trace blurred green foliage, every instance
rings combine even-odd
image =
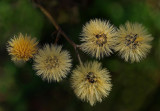
[[[70,86],[70,82],[69,77],[60,83],[49,83],[36,76],[35,72],[32,68],[32,60],[22,66],[18,66],[11,61],[6,51],[6,44],[9,39],[20,32],[36,37],[40,42],[40,46],[47,42],[52,43],[55,37],[53,33],[55,29],[48,20],[30,0],[0,0],[0,51],[0,111],[63,111],[128,111],[160,111],[160,0],[81,0],[83,1],[75,0],[49,0],[41,1],[45,8],[50,11],[62,28],[76,43],[80,43],[79,38],[83,24],[93,18],[100,18],[108,20],[117,27],[127,21],[138,22],[144,25],[153,36],[152,49],[147,58],[139,63],[126,63],[118,57],[116,53],[109,57],[104,58],[101,62],[103,62],[103,66],[108,68],[111,73],[113,88],[109,96],[101,103],[99,103],[92,107],[87,103],[79,100],[74,94]],[[73,69],[78,62],[72,47],[61,37],[59,44],[63,44],[64,48],[69,50],[73,58]],[[86,60],[94,60],[91,58],[82,52],[80,52],[84,62]]]

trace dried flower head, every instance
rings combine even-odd
[[[100,59],[102,57],[105,55],[108,56],[112,53],[112,50],[111,50],[115,43],[115,41],[114,37],[116,36],[116,32],[114,27],[108,22],[110,21],[103,21],[99,19],[94,19],[96,20],[91,20],[83,27],[81,40],[83,43],[82,42],[81,47],[83,51],[88,53],[95,57]]]
[[[141,24],[136,23],[132,23],[128,22],[123,26],[120,26],[119,31],[118,29],[118,34],[117,34],[118,36],[116,42],[117,40],[117,44],[115,48],[115,51],[119,51],[120,56],[124,59],[126,60],[124,61],[139,62],[143,57],[144,59],[151,48],[150,42],[151,42],[153,38],[152,37]]]
[[[46,45],[41,49],[39,51],[37,55],[35,55],[34,61],[35,61],[34,65],[34,69],[37,71],[37,75],[41,76],[44,80],[48,80],[49,82],[51,81],[55,81],[59,82],[61,80],[66,77],[67,73],[70,71],[71,65],[71,61],[69,52],[64,50],[62,52],[62,48],[61,46],[49,45],[48,44]]]
[[[35,38],[32,39],[29,35],[28,37],[26,33],[26,35],[22,35],[21,32],[18,36],[14,36],[14,38],[12,38],[9,42],[8,40],[7,49],[9,53],[9,55],[13,56],[12,57],[12,60],[17,62],[18,61],[27,61],[35,55],[33,54],[36,54],[38,48],[37,47],[38,41],[37,43]]]
[[[102,68],[101,64],[95,61],[93,62],[88,62],[82,65],[78,66],[77,67],[73,72],[71,79],[72,87],[74,91],[78,98],[79,98],[88,102],[92,105],[94,105],[97,101],[100,102],[102,101],[102,98],[107,97],[111,89],[112,85],[110,81],[111,80],[110,77],[109,73],[106,68]]]

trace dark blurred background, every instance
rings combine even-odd
[[[147,58],[138,63],[125,63],[116,53],[109,57],[105,57],[104,59],[100,60],[107,69],[111,72],[113,88],[109,96],[102,101],[102,103],[98,103],[92,107],[87,103],[81,101],[76,97],[71,88],[70,79],[70,75],[65,79],[59,83],[43,81],[40,77],[36,76],[35,72],[32,68],[33,61],[31,60],[22,66],[18,66],[13,63],[6,50],[6,44],[9,39],[20,32],[36,37],[40,42],[40,47],[46,43],[53,43],[56,35],[55,29],[51,23],[36,6],[31,0],[0,0],[0,111],[160,111],[160,0],[40,0],[41,4],[49,11],[69,37],[78,44],[80,44],[79,37],[84,24],[91,19],[96,18],[106,19],[108,20],[117,27],[127,21],[138,22],[144,25],[153,36],[155,38],[152,42],[152,49]],[[73,47],[69,44],[62,37],[57,44],[63,44],[63,48],[70,51],[73,59],[73,68],[79,63],[74,52]],[[84,61],[93,59],[80,51],[80,55]]]

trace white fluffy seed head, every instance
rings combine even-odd
[[[119,55],[126,61],[134,62],[138,62],[142,59],[146,57],[147,53],[150,51],[151,47],[150,43],[153,39],[153,38],[141,24],[135,23],[126,22],[126,24],[119,27],[119,29],[117,33],[118,37],[116,39],[116,44],[117,44],[114,48],[115,51],[118,51]]]
[[[82,30],[81,39],[82,42],[81,47],[82,50],[87,53],[94,57],[98,58],[99,59],[104,57],[105,56],[109,56],[112,52],[111,48],[112,49],[115,43],[116,30],[115,30],[114,26],[109,23],[109,21],[102,20],[98,19],[92,19],[94,20],[90,20],[88,23],[87,22],[84,26]]]
[[[110,75],[107,69],[106,68],[102,68],[101,63],[100,63],[96,61],[92,62],[87,62],[76,67],[75,71],[74,69],[72,74],[71,81],[72,87],[77,97],[81,99],[82,100],[89,102],[92,106],[97,102],[101,102],[103,98],[107,97],[108,96],[112,86],[111,81]]]
[[[44,80],[48,80],[49,82],[51,81],[55,81],[59,82],[60,81],[64,78],[66,77],[66,76],[69,72],[72,65],[71,64],[71,60],[70,55],[68,51],[62,50],[62,48],[61,46],[49,45],[48,44],[46,45],[41,49],[39,51],[37,55],[35,55],[34,62],[35,60],[34,64],[34,68],[37,72],[37,75],[41,76]]]

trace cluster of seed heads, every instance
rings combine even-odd
[[[110,55],[114,52],[118,52],[123,59],[128,62],[138,62],[142,59],[146,57],[147,54],[151,48],[150,42],[152,41],[152,37],[141,24],[135,23],[126,22],[126,24],[122,25],[118,28],[116,28],[107,21],[98,19],[94,19],[85,24],[82,30],[81,36],[80,38],[81,42],[80,49],[95,58],[100,59]],[[58,82],[65,78],[70,71],[72,64],[72,60],[69,52],[65,50],[62,50],[62,46],[51,44],[46,44],[43,48],[39,49],[38,46],[38,42],[34,39],[27,35],[20,34],[14,37],[8,42],[7,49],[12,58],[13,61],[17,62],[25,62],[32,58],[34,62],[33,67],[37,75],[42,77],[42,79],[50,82],[54,81]],[[93,105],[97,102],[101,102],[103,97],[107,97],[112,87],[110,75],[106,68],[102,68],[102,64],[96,61],[89,61],[80,63],[72,72],[71,79],[72,88],[79,99],[86,101]]]

